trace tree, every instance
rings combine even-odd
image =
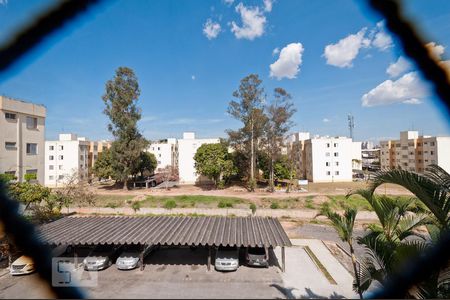
[[[148,176],[153,174],[157,166],[157,160],[154,154],[144,151],[140,154],[138,163],[132,173],[134,175],[138,174],[139,172],[142,177],[145,173]]]
[[[95,162],[93,168],[93,172],[97,177],[101,179],[101,178],[106,179],[111,178],[115,179],[114,176],[114,171],[112,167],[111,151],[109,149],[105,149],[101,154]]]
[[[352,208],[347,208],[342,216],[341,215],[332,211],[328,208],[323,210],[320,214],[325,216],[331,221],[332,225],[338,234],[341,240],[349,245],[352,263],[354,271],[356,286],[357,291],[361,299],[363,298],[358,270],[357,269],[357,263],[354,251],[353,244],[353,231],[355,219],[357,214],[357,210]]]
[[[251,74],[242,79],[239,88],[233,93],[233,97],[239,99],[239,101],[230,101],[228,109],[228,113],[236,119],[243,123],[243,127],[236,131],[228,130],[229,137],[232,144],[236,145],[240,144],[239,150],[246,154],[250,162],[248,167],[249,171],[248,181],[251,182],[250,190],[254,191],[256,159],[256,150],[258,141],[262,135],[263,128],[267,118],[264,114],[262,105],[264,97],[264,90],[261,86],[262,82],[256,74]]]
[[[227,147],[224,144],[218,143],[214,144],[204,144],[199,147],[194,157],[195,165],[197,172],[207,177],[213,181],[216,187],[222,178],[229,178],[235,173],[235,169],[230,155],[229,155]]]
[[[17,201],[22,203],[26,206],[25,209],[27,209],[32,205],[39,205],[42,201],[46,201],[50,197],[51,191],[49,188],[36,183],[37,184],[26,182],[19,183],[15,183],[9,184],[9,195]]]
[[[270,191],[274,192],[274,164],[281,153],[281,148],[284,143],[285,135],[293,125],[291,118],[296,111],[291,100],[291,96],[283,88],[276,88],[274,91],[274,99],[270,104],[265,107],[267,119],[265,130],[265,148],[269,157],[269,187]]]
[[[114,78],[106,83],[105,93],[102,98],[106,106],[104,112],[109,118],[108,130],[112,133],[115,139],[111,147],[111,158],[114,177],[123,182],[123,188],[127,189],[128,178],[136,168],[142,151],[147,147],[148,143],[138,130],[137,123],[141,117],[140,109],[136,106],[140,93],[138,81],[132,69],[125,67],[119,67],[116,71]]]

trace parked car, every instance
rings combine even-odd
[[[268,254],[265,248],[261,247],[248,247],[246,250],[246,256],[247,264],[248,266],[265,267],[267,268],[269,266],[268,259]]]
[[[130,246],[123,250],[123,251],[119,256],[116,261],[116,267],[120,270],[130,270],[135,268],[141,263],[140,258],[142,251],[144,250],[143,256],[144,258],[154,250],[156,248],[153,246],[145,248],[147,249],[142,249],[142,246],[136,246]]]
[[[30,274],[34,272],[35,271],[34,264],[33,260],[29,257],[24,255],[22,255],[11,264],[10,269],[10,274],[15,276],[16,275],[21,275]]]
[[[234,271],[238,269],[239,265],[239,256],[238,249],[235,247],[221,247],[223,246],[219,247],[216,253],[215,262],[215,269],[219,271]]]
[[[117,256],[118,248],[104,245],[96,246],[83,261],[84,269],[88,271],[96,271],[105,269],[112,265],[113,261],[115,260]]]

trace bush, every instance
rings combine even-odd
[[[135,213],[140,210],[141,206],[141,202],[137,201],[135,202],[133,202],[131,206]]]
[[[256,189],[257,183],[256,185],[256,180],[252,179],[251,179],[247,182],[247,186],[248,190],[253,191]]]
[[[222,200],[218,203],[218,207],[221,208],[232,208],[233,206],[233,204],[232,203],[227,201]]]
[[[118,204],[117,203],[109,202],[105,207],[114,209],[118,207]]]
[[[276,202],[272,202],[270,206],[271,209],[278,209],[279,208],[279,204]]]
[[[255,204],[253,203],[251,203],[249,207],[251,209],[253,216],[256,212],[257,208]]]
[[[8,183],[9,182],[17,179],[18,178],[14,175],[12,174],[0,174],[0,182]]]
[[[37,178],[37,174],[33,173],[28,173],[24,175],[24,178],[26,182],[30,182],[32,180],[36,180]]]
[[[175,200],[171,199],[172,200],[167,200],[164,204],[164,208],[168,209],[172,209],[176,207],[177,205]]]
[[[224,189],[225,187],[225,182],[224,180],[220,180],[217,184],[217,188],[220,189]]]

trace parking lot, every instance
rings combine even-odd
[[[214,270],[214,258],[211,271],[207,271],[207,249],[199,247],[194,250],[187,248],[162,248],[146,256],[144,272],[137,269],[126,271],[119,271],[114,264],[105,270],[98,272],[98,281],[96,287],[84,288],[90,298],[313,298],[317,297],[334,298],[353,298],[357,296],[352,290],[352,277],[319,240],[293,240],[294,246],[286,249],[286,272],[282,273],[278,265],[281,260],[281,254],[278,248],[271,252],[270,268],[251,268],[244,265],[245,259],[240,257],[240,266],[236,272],[219,272]],[[4,271],[0,278],[0,298],[36,298],[51,297],[38,278],[36,274],[14,277]],[[303,246],[308,246],[320,260],[323,265],[336,282],[332,284],[317,267],[304,250]]]

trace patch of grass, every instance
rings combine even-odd
[[[271,209],[278,209],[279,207],[279,206],[278,202],[272,202],[270,206]]]
[[[242,198],[232,197],[217,196],[201,195],[180,195],[176,196],[148,196],[145,200],[141,201],[142,207],[160,207],[165,205],[163,204],[170,200],[175,202],[178,207],[197,207],[198,205],[214,207],[233,207],[238,204],[246,203],[248,201]]]
[[[168,209],[172,209],[176,207],[177,206],[177,202],[176,204],[175,200],[171,199],[167,200],[166,200],[164,204],[164,208]]]
[[[354,208],[361,211],[364,210],[368,211],[372,211],[372,209],[370,205],[367,201],[366,199],[359,195],[353,195],[347,199],[345,195],[334,195],[332,196],[326,196],[330,199],[329,204],[329,208],[335,210],[340,210],[344,209],[348,207]]]
[[[316,208],[313,201],[313,197],[309,196],[305,198],[305,202],[304,207],[310,209],[314,209]]]
[[[141,203],[139,202],[133,202],[131,206],[134,211],[135,212],[139,211],[141,207]]]
[[[219,208],[231,208],[233,207],[233,203],[228,201],[223,200],[219,201],[219,202],[217,206]]]
[[[113,204],[117,206],[115,207],[121,207],[125,206],[125,203],[127,203],[132,200],[134,196],[132,195],[101,195],[101,194],[95,196],[95,206],[100,207],[111,207],[107,205]]]
[[[117,203],[111,202],[110,202],[106,204],[105,207],[114,209],[118,207],[119,207]]]

